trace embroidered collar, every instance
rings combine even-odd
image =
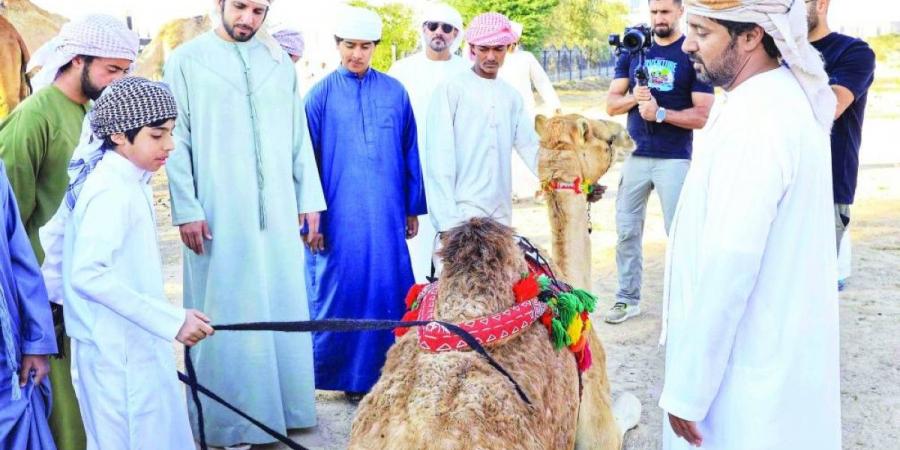
[[[580,372],[586,371],[591,365],[591,354],[588,342],[588,335],[592,327],[590,316],[596,305],[596,297],[582,289],[574,289],[556,279],[547,263],[533,247],[523,248],[529,269],[513,287],[517,303],[503,311],[456,324],[471,335],[482,345],[493,345],[510,339],[520,334],[532,324],[539,321],[546,327],[555,349],[559,350],[567,346],[576,358]],[[419,284],[412,287],[407,295],[406,302],[408,310],[402,321],[433,321],[439,290],[439,281],[429,284]],[[459,337],[440,324],[433,323],[417,329],[419,348],[431,352],[443,352],[469,349],[468,345]],[[404,336],[409,328],[397,328],[394,333],[398,338]]]

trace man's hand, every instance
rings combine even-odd
[[[23,355],[22,362],[19,372],[19,387],[25,387],[33,370],[34,373],[34,381],[35,385],[40,384],[43,379],[49,374],[50,370],[49,359],[47,355]]]
[[[418,234],[419,225],[417,216],[407,216],[406,221],[406,238],[411,239]]]
[[[204,221],[197,221],[179,225],[182,242],[196,254],[200,255],[204,254],[204,240],[212,240],[212,236],[207,221],[203,220]]]
[[[685,420],[671,414],[668,414],[670,424],[675,434],[684,439],[693,446],[700,447],[702,444],[702,437],[695,422]]]
[[[321,212],[312,212],[299,215],[301,226],[306,223],[308,230],[304,242],[313,254],[324,251],[325,247],[324,240],[325,242],[324,235],[320,232]]]
[[[592,184],[592,189],[591,193],[586,196],[588,203],[593,203],[599,201],[603,196],[607,190],[607,186],[601,185],[598,183]]]
[[[649,95],[649,88],[643,87],[641,88],[647,89],[649,99],[645,100],[640,100],[638,104],[639,112],[641,116],[645,121],[656,122],[656,115],[659,107],[655,98],[651,95]]]
[[[214,334],[214,329],[209,325],[210,319],[201,312],[193,309],[188,309],[185,314],[186,318],[176,337],[176,340],[189,347],[193,346],[203,339]]]
[[[650,88],[647,86],[635,86],[633,90],[633,94],[636,101],[640,103],[643,102],[649,102],[653,97]]]

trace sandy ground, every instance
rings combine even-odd
[[[843,442],[845,449],[895,449],[900,439],[900,336],[896,333],[900,319],[900,161],[893,136],[897,121],[876,118],[866,123],[868,145],[864,147],[857,199],[852,211],[853,273],[847,288],[841,295],[841,334]],[[650,200],[644,238],[645,266],[641,316],[616,326],[603,323],[599,314],[594,317],[608,354],[608,370],[614,393],[628,391],[638,396],[644,410],[639,426],[626,435],[625,449],[655,449],[660,447],[662,412],[656,405],[662,386],[663,354],[656,344],[660,327],[660,305],[665,238],[659,204],[654,194]],[[601,299],[600,311],[610,307],[616,290],[614,205],[618,172],[617,166],[600,181],[611,186],[607,196],[593,207],[592,266],[595,291]],[[317,397],[318,427],[291,435],[303,445],[313,449],[338,449],[345,448],[355,408],[336,393],[318,392]],[[157,208],[166,281],[166,291],[173,303],[181,302],[181,248],[176,229],[170,226],[168,199],[164,176],[157,176],[156,181]],[[513,219],[515,228],[539,244],[550,246],[546,212],[540,203],[527,201],[516,205]],[[598,105],[602,92],[562,93],[566,109],[599,118],[603,115]],[[270,450],[288,448],[280,445],[256,447]]]

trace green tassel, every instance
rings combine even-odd
[[[581,305],[580,312],[585,311],[591,314],[595,310],[597,301],[597,297],[589,292],[582,289],[575,289],[571,292],[580,300]]]
[[[559,303],[559,318],[564,327],[568,327],[571,322],[579,311],[578,310],[580,302],[576,296],[570,293],[562,293],[558,295]]]
[[[567,331],[559,319],[555,318],[552,321],[552,336],[551,336],[555,350],[559,350],[571,344],[571,339],[568,335]]]
[[[542,291],[547,289],[550,285],[550,280],[548,276],[544,275],[540,275],[539,277],[538,275],[537,281]]]

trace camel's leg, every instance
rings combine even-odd
[[[589,343],[593,358],[593,363],[591,367],[583,376],[583,389],[580,405],[576,436],[576,449],[605,450],[621,450],[623,434],[618,425],[613,413],[609,382],[607,372],[605,351],[596,333],[591,331]]]

